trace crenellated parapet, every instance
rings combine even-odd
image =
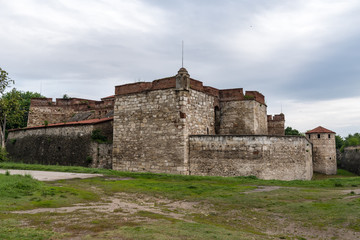
[[[47,124],[51,124],[72,121],[100,118],[106,117],[109,113],[113,112],[114,104],[114,96],[110,96],[102,99],[101,101],[89,100],[90,99],[73,98],[65,99],[61,98],[57,98],[54,102],[52,98],[35,98],[31,99],[30,109],[28,117],[28,122],[27,126],[32,127]],[[81,113],[87,113],[80,116],[76,116]]]
[[[285,116],[282,112],[281,114],[274,115],[267,115],[268,131],[268,135],[272,135],[283,136],[285,135]]]

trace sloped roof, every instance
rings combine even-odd
[[[334,134],[336,133],[332,131],[321,126],[318,127],[312,130],[307,131],[306,134],[315,133],[334,133]]]
[[[80,121],[68,122],[62,123],[48,124],[46,127],[45,125],[29,127],[25,128],[17,129],[12,129],[8,131],[11,131],[25,130],[30,129],[43,128],[48,127],[46,128],[53,127],[69,126],[78,125],[87,125],[96,124],[108,121],[112,121],[113,119],[113,117],[109,117],[111,118],[92,119]]]

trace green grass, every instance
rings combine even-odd
[[[28,164],[9,162],[0,162],[0,169],[17,169],[32,170],[55,171],[65,172],[86,173],[92,173],[103,174],[109,176],[129,177],[139,179],[145,179],[171,181],[177,181],[175,180],[192,182],[225,183],[264,185],[286,186],[291,187],[334,187],[335,185],[338,187],[343,187],[360,186],[360,178],[344,170],[339,170],[337,175],[330,176],[319,174],[315,174],[314,180],[310,181],[296,180],[291,181],[271,180],[262,180],[252,176],[246,177],[227,177],[205,176],[191,176],[171,174],[142,173],[130,172],[124,172],[107,169],[101,169],[71,166],[46,165],[34,164]]]
[[[28,176],[23,176],[0,174],[0,239],[59,239],[80,236],[81,239],[114,239],[118,236],[128,239],[309,239],[318,238],[321,231],[338,232],[339,237],[326,235],[323,239],[341,239],[341,232],[349,232],[360,235],[360,196],[352,191],[360,188],[360,178],[340,169],[337,176],[317,176],[312,181],[290,181],[262,180],[251,177],[206,177],[163,174],[118,172],[112,170],[77,167],[50,166],[8,163],[0,163],[0,168],[75,172],[98,173],[104,174],[105,177],[65,180],[50,182],[39,182]],[[79,211],[69,213],[13,214],[8,211],[16,210],[68,206],[78,203],[98,202],[102,196],[118,198],[118,194],[125,194],[132,203],[146,204],[151,203],[159,210],[153,212],[151,207],[145,210],[140,209],[130,213],[125,205],[113,212]],[[164,203],[183,202],[193,206],[188,209],[171,208]],[[269,192],[250,192],[260,186],[280,186],[280,188]],[[296,233],[284,231],[289,224],[296,226]],[[59,235],[54,229],[61,229],[66,235]],[[183,216],[183,220],[173,217],[172,213]],[[128,176],[127,180],[121,179]]]

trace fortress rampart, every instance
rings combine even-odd
[[[182,67],[175,76],[152,81],[127,84],[115,87],[115,95],[96,101],[78,98],[66,99],[33,99],[31,103],[28,128],[24,130],[10,131],[7,145],[12,156],[30,162],[32,158],[43,163],[55,164],[58,157],[63,164],[85,165],[84,159],[92,159],[91,166],[99,167],[111,164],[113,170],[144,172],[228,176],[245,176],[252,175],[262,179],[301,180],[311,180],[314,160],[314,170],[324,170],[326,174],[333,173],[334,158],[326,153],[332,150],[334,138],[328,134],[323,137],[294,137],[284,136],[285,114],[268,115],[264,97],[259,91],[245,91],[241,88],[227,89],[220,90],[212,87],[204,86],[202,82],[191,78],[186,69]],[[111,124],[112,144],[96,146],[91,141],[91,132],[106,123]],[[113,114],[113,120],[106,118],[103,123],[98,118],[108,117]],[[82,125],[84,119],[89,125]],[[64,158],[60,155],[65,150]],[[72,163],[68,159],[76,159]]]
[[[27,126],[30,127],[44,125],[45,121],[46,123],[51,124],[76,120],[77,119],[70,119],[80,113],[87,113],[86,119],[90,119],[103,118],[113,111],[114,101],[114,97],[110,97],[108,98],[103,98],[102,101],[97,101],[85,99],[76,98],[64,99],[57,98],[55,102],[52,101],[52,98],[35,98],[31,99],[30,109],[28,117],[28,122]],[[86,120],[82,118],[81,120]]]
[[[271,116],[273,115],[267,115],[268,130],[268,134],[271,135],[275,135],[284,136],[285,134],[285,117],[283,113],[277,115]]]

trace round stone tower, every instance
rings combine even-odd
[[[317,172],[329,175],[336,174],[337,170],[336,155],[335,132],[320,126],[316,128],[307,132],[306,131],[306,136],[313,145],[313,168],[314,172]]]

